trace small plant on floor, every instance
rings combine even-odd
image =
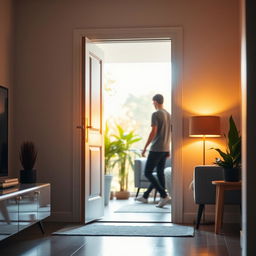
[[[123,128],[119,125],[117,125],[117,128],[118,134],[114,136],[117,142],[117,159],[114,164],[118,164],[119,168],[119,177],[120,191],[127,191],[128,187],[128,171],[130,166],[133,166],[133,159],[130,153],[131,147],[133,144],[141,140],[139,136],[135,134],[135,131],[125,132]]]

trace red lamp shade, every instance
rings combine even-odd
[[[189,127],[189,136],[192,137],[219,137],[221,136],[220,127],[220,117],[216,116],[193,116],[190,118]]]

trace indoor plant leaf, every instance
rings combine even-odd
[[[233,119],[232,116],[231,116],[229,120],[230,130],[229,128],[228,137],[228,147],[230,151],[231,154],[233,154],[233,145],[235,145],[239,140],[239,134]]]
[[[217,148],[211,148],[217,151],[222,159],[217,159],[214,163],[225,168],[231,168],[229,169],[236,168],[240,168],[241,164],[241,136],[240,136],[232,116],[229,119],[229,127],[228,138],[224,135],[227,141],[227,146],[226,153],[221,150]]]

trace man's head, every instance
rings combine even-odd
[[[159,109],[157,108],[162,107],[164,100],[163,96],[161,94],[158,94],[154,95],[152,99],[153,101],[153,103],[156,109]]]

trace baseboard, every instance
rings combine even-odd
[[[224,213],[223,223],[240,223],[241,217],[240,213],[235,212],[237,213],[226,212],[228,213]],[[183,222],[189,224],[194,224],[197,216],[197,212],[185,212]],[[205,214],[205,221],[208,222],[214,222],[215,218],[215,213],[213,212],[209,212]],[[202,218],[203,220],[203,215]]]
[[[50,222],[74,222],[73,217],[73,216],[72,212],[51,212],[51,216],[47,218],[47,221]]]

